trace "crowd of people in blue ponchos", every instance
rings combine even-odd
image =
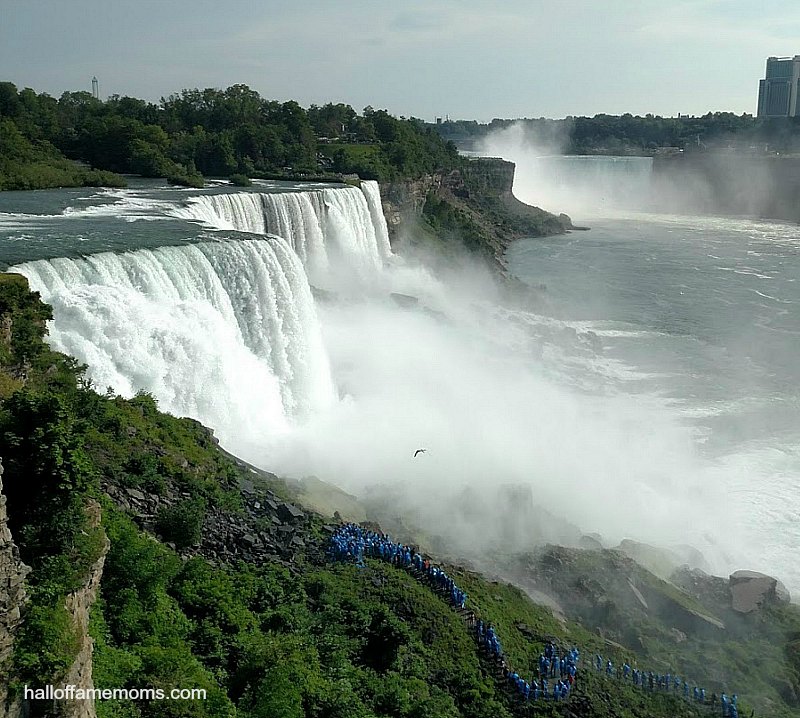
[[[331,537],[329,548],[329,556],[336,560],[351,561],[362,567],[365,556],[380,559],[398,567],[415,569],[426,576],[433,586],[447,594],[452,605],[459,609],[464,609],[468,597],[444,571],[423,557],[411,547],[391,540],[389,536],[373,531],[352,523],[348,523],[339,527]]]
[[[351,562],[364,567],[364,557],[376,558],[396,566],[415,570],[448,597],[452,606],[463,611],[466,607],[467,595],[444,570],[434,565],[411,547],[391,540],[389,536],[348,522],[338,527],[331,537],[327,551],[329,557],[334,560]],[[500,640],[493,626],[477,619],[473,626],[479,646],[491,657],[500,662],[505,676],[511,687],[524,701],[544,699],[563,700],[569,696],[575,685],[580,651],[574,647],[562,655],[554,643],[548,641],[538,660],[538,677],[527,681],[506,664]],[[668,691],[678,694],[682,691],[684,699],[708,705],[705,689],[695,686],[690,690],[689,682],[669,673],[663,675],[633,668],[625,662],[621,668],[615,668],[613,662],[597,654],[595,658],[595,668],[609,676],[631,681],[635,685],[651,691]],[[723,692],[718,700],[724,718],[738,718],[738,696],[729,697]],[[717,708],[717,695],[712,693],[710,705]]]
[[[574,647],[564,654],[560,656],[558,649],[554,643],[548,641],[545,645],[545,652],[539,655],[538,666],[538,678],[532,678],[530,682],[521,677],[516,671],[505,670],[506,677],[518,694],[524,701],[544,699],[551,699],[556,701],[565,700],[573,689],[577,676],[577,664],[580,656],[578,648]],[[480,621],[478,629],[480,635],[482,626]],[[548,684],[552,680],[552,690]]]
[[[671,673],[661,674],[630,667],[629,663],[624,663],[621,668],[616,668],[611,660],[603,658],[599,653],[595,657],[595,667],[597,671],[604,671],[607,675],[625,680],[629,680],[635,685],[651,691],[671,692],[677,695],[683,694],[684,699],[717,708],[718,702],[724,718],[738,718],[738,697],[735,693],[731,698],[724,693],[718,697],[714,692],[709,698],[705,689],[696,685],[690,688],[689,681]]]

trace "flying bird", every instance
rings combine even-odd
[[[414,458],[416,458],[418,454],[427,452],[425,448],[420,448],[422,449],[417,449],[414,454]]]

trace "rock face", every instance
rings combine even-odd
[[[753,571],[739,570],[730,575],[729,582],[733,610],[740,613],[751,613],[768,604],[777,602],[782,603],[788,603],[790,599],[789,593],[783,584],[776,579],[767,575]]]
[[[13,649],[14,636],[22,620],[21,613],[27,599],[24,581],[31,569],[20,560],[18,550],[12,539],[8,524],[6,505],[6,498],[2,493],[2,464],[0,464],[0,676],[7,676]],[[15,718],[21,714],[20,704],[7,705],[7,684],[0,679],[0,718]]]
[[[283,500],[273,492],[257,485],[255,472],[252,480],[243,479],[240,483],[243,511],[233,512],[217,507],[209,509],[204,517],[200,543],[180,549],[182,556],[198,555],[216,564],[234,563],[238,561],[259,562],[267,560],[283,564],[292,569],[295,554],[305,549],[304,533],[309,519],[308,514],[295,505]],[[192,498],[189,492],[172,490],[161,495],[147,494],[134,488],[105,484],[103,488],[119,507],[127,511],[141,528],[153,534],[158,534],[158,517],[161,511],[174,507]]]
[[[429,192],[438,190],[441,186],[442,178],[439,174],[426,176],[417,180],[402,182],[394,182],[381,185],[381,191],[383,208],[392,244],[395,245],[402,225],[421,214]]]
[[[397,181],[381,184],[381,195],[391,243],[396,247],[403,238],[403,227],[409,227],[409,235],[419,234],[421,217],[430,194],[449,206],[450,210],[471,225],[470,249],[491,258],[502,268],[501,259],[511,241],[522,237],[543,236],[562,233],[574,227],[567,215],[556,216],[539,208],[527,205],[513,196],[515,164],[496,158],[478,158],[466,163],[463,167],[444,173],[429,175],[418,179]],[[463,227],[456,234],[462,234]]]
[[[63,685],[73,685],[81,689],[93,689],[92,666],[93,641],[88,631],[90,610],[97,597],[105,559],[111,543],[105,538],[104,546],[99,557],[92,566],[88,577],[83,587],[67,596],[65,603],[73,622],[78,629],[80,640],[80,649],[75,659],[63,679]],[[58,706],[60,718],[96,718],[95,704],[93,700],[61,701]],[[100,505],[93,501],[87,508],[90,528],[97,528],[100,523]]]
[[[624,539],[617,548],[638,563],[656,575],[666,580],[681,563],[680,557],[674,552],[668,549],[660,548],[628,539]]]
[[[604,547],[601,541],[594,535],[582,535],[579,540],[578,544],[579,548],[592,551],[601,551]]]

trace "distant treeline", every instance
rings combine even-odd
[[[313,105],[306,110],[295,102],[268,101],[245,85],[235,85],[226,89],[185,90],[154,103],[115,94],[103,102],[86,92],[66,92],[57,98],[6,82],[0,84],[0,189],[29,189],[41,187],[98,184],[119,184],[125,181],[103,172],[138,174],[147,177],[166,177],[180,184],[201,185],[203,175],[222,177],[241,174],[247,177],[355,173],[366,179],[386,180],[398,177],[412,177],[455,166],[460,160],[454,146],[418,119],[396,118],[384,111],[366,107],[360,114],[347,104]]]
[[[481,140],[491,133],[519,124],[530,139],[546,147],[569,154],[653,154],[665,148],[677,148],[689,150],[717,150],[734,146],[739,151],[768,152],[800,152],[800,118],[780,118],[760,119],[748,114],[737,115],[729,112],[717,112],[699,116],[662,117],[649,114],[642,116],[627,114],[619,116],[600,114],[593,117],[569,117],[557,120],[543,118],[533,119],[496,119],[484,124],[471,120],[449,120],[434,126],[442,137],[461,145],[467,145]]]

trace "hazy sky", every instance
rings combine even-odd
[[[405,116],[489,119],[496,117],[591,115],[598,113],[701,114],[713,109],[755,113],[757,87],[767,56],[800,54],[800,2],[794,0],[233,0],[0,0],[0,78],[58,96],[64,89],[89,89],[92,75],[99,77],[101,95],[126,94],[154,100],[185,87],[221,87],[244,82],[270,99],[296,99],[303,105],[342,100],[360,109],[369,104]]]

